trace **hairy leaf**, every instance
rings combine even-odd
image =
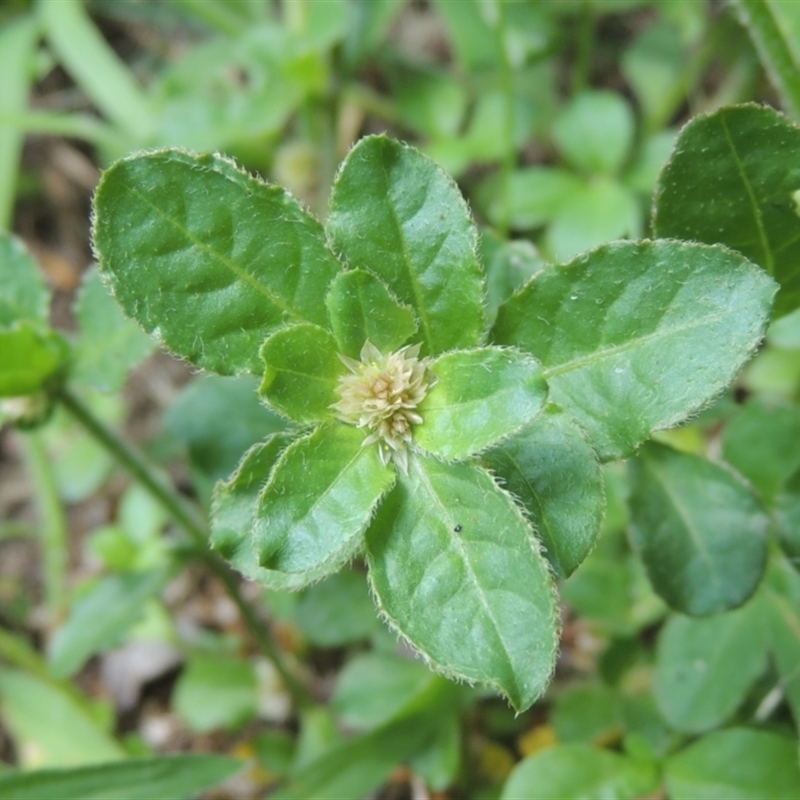
[[[448,464],[416,455],[410,460],[409,475],[399,475],[395,489],[386,497],[367,534],[367,553],[371,582],[379,604],[389,621],[427,658],[434,668],[448,676],[490,684],[505,694],[517,710],[527,709],[545,688],[551,674],[557,646],[557,622],[552,579],[531,530],[510,497],[501,491],[484,470],[467,463]]]
[[[762,270],[726,248],[671,241],[617,242],[600,247],[564,265],[546,268],[500,308],[492,336],[495,343],[513,345],[532,353],[542,362],[552,401],[573,416],[591,439],[602,461],[626,456],[655,430],[672,427],[713,399],[732,379],[763,336],[775,284]]]
[[[382,279],[399,300],[413,307],[420,324],[420,332],[427,353],[436,354],[458,347],[469,347],[478,344],[483,330],[483,279],[476,252],[477,233],[466,205],[455,183],[441,168],[412,148],[382,136],[363,138],[351,151],[342,165],[333,189],[327,229],[334,249],[350,267],[370,271]]]
[[[558,577],[568,577],[589,553],[599,533],[605,507],[603,477],[593,449],[571,417],[550,404],[532,423],[484,454],[483,461],[501,481],[505,488],[521,502],[529,514],[550,565]]]
[[[675,451],[651,442],[639,457],[631,462],[631,541],[641,557],[656,591],[675,609],[696,616],[718,613],[741,605],[757,588],[766,565],[768,518],[748,485],[731,471],[699,457]]]
[[[353,427],[333,423],[297,440],[283,452],[259,498],[254,528],[254,546],[261,566],[294,575],[309,575],[309,581],[336,570],[352,557],[361,545],[364,531],[379,500],[394,482],[394,468],[382,465],[376,445],[363,447],[364,433]]]
[[[331,284],[326,300],[334,334],[339,345],[341,353],[352,358],[358,358],[365,341],[369,340],[381,352],[390,352],[399,349],[419,327],[414,314],[409,306],[400,303],[391,294],[383,282],[374,275],[363,270],[350,270],[337,276]]]
[[[654,208],[654,230],[659,237],[672,237],[700,242],[724,244],[740,252],[766,269],[782,285],[775,304],[776,316],[787,313],[800,305],[800,219],[796,194],[800,189],[800,129],[776,111],[761,105],[750,104],[723,108],[711,114],[698,116],[688,123],[681,132],[670,159],[660,176]]]
[[[308,322],[329,327],[324,300],[328,285],[341,267],[327,247],[322,227],[284,190],[249,176],[230,161],[218,155],[194,155],[175,149],[131,156],[116,163],[105,172],[95,195],[94,243],[100,264],[125,312],[139,321],[146,331],[157,334],[170,349],[198,366],[224,374],[262,371],[257,350],[268,334],[285,324]]]
[[[543,407],[547,392],[540,364],[528,355],[513,350],[497,348],[481,348],[473,350],[447,353],[434,361],[429,368],[438,380],[417,409],[424,422],[415,429],[415,440],[422,448],[445,459],[454,460],[466,458],[509,435],[534,419]]]

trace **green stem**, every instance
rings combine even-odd
[[[800,69],[789,42],[781,30],[768,0],[733,0],[733,4],[742,23],[747,29],[762,62],[773,83],[778,90],[790,115],[796,119],[800,119]]]
[[[68,562],[68,527],[52,467],[41,433],[35,430],[21,436],[25,459],[33,480],[40,520],[39,528],[44,570],[44,585],[45,603],[48,610],[48,624],[50,628],[57,626],[66,616],[68,610],[66,596],[66,578]]]
[[[160,479],[149,462],[138,452],[102,422],[84,402],[66,387],[59,392],[58,398],[66,410],[137,480],[141,483],[169,514],[191,537],[196,547],[197,555],[223,585],[240,612],[242,619],[259,648],[273,663],[297,707],[305,707],[312,701],[307,689],[289,668],[280,649],[273,639],[268,629],[241,593],[238,577],[223,559],[209,549],[207,527],[194,508],[175,493],[173,489]]]
[[[512,176],[516,163],[514,128],[514,91],[512,66],[510,61],[506,44],[507,22],[504,3],[500,1],[497,5],[498,14],[497,23],[497,32],[499,48],[501,55],[501,77],[504,100],[504,112],[503,127],[504,149],[502,165],[503,205],[502,216],[499,227],[502,238],[507,238],[509,233],[511,216],[510,197],[510,188]]]

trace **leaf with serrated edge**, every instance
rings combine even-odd
[[[418,324],[412,309],[398,301],[379,278],[363,270],[350,270],[337,276],[331,284],[326,300],[333,330],[342,354],[352,358],[358,358],[365,341],[369,340],[380,352],[389,352],[399,349],[417,330]]]
[[[329,332],[315,325],[305,323],[287,327],[276,332],[265,341],[260,351],[266,369],[259,391],[268,404],[294,421],[304,423],[323,421],[331,417],[330,406],[340,398],[335,391],[339,378],[345,369],[337,355],[337,344]]]
[[[377,445],[363,447],[364,433],[353,427],[334,423],[319,428],[310,434],[297,440],[283,452],[260,496],[253,530],[255,550],[262,566],[294,575],[309,574],[316,578],[337,570],[355,554],[362,544],[364,531],[379,500],[394,482],[394,468],[381,463]]]
[[[590,438],[602,461],[625,457],[656,430],[672,427],[711,402],[731,381],[763,337],[776,284],[763,271],[738,254],[723,247],[664,240],[608,243],[565,264],[546,268],[501,307],[491,337],[496,343],[513,345],[532,353],[542,362],[552,401],[573,416]]]
[[[419,320],[424,353],[436,354],[458,347],[469,347],[479,344],[484,328],[484,281],[477,255],[477,232],[465,202],[452,178],[436,164],[411,147],[382,136],[371,136],[363,139],[351,150],[341,167],[332,191],[330,215],[326,226],[333,248],[350,267],[368,270],[381,278],[400,301],[412,306]]]
[[[748,485],[731,470],[694,455],[678,452],[657,443],[648,443],[637,458],[631,461],[630,480],[631,541],[643,562],[653,587],[670,606],[684,613],[699,616],[719,613],[741,605],[757,588],[766,565],[769,519]]]
[[[558,626],[553,581],[531,529],[510,496],[501,490],[486,471],[469,463],[446,464],[414,453],[407,475],[398,475],[397,485],[382,503],[367,533],[367,555],[370,580],[379,606],[388,622],[421,652],[434,669],[449,677],[486,683],[502,691],[519,712],[529,707],[545,688],[553,669],[558,640]]]
[[[800,306],[800,218],[795,193],[800,190],[800,128],[775,110],[756,104],[722,107],[711,114],[694,117],[681,131],[672,153],[659,178],[653,210],[653,226],[657,236],[723,244],[741,253],[767,270],[782,285],[775,302],[776,317]]]
[[[547,395],[547,386],[542,376],[541,364],[529,355],[512,349],[487,347],[466,351],[451,352],[439,357],[428,367],[437,380],[417,409],[424,422],[415,429],[415,442],[424,449],[447,460],[465,459],[530,423],[542,409]]]
[[[248,579],[258,582],[274,590],[289,590],[298,589],[305,585],[309,576],[303,575],[299,576],[266,569],[260,566],[253,547],[252,532],[260,493],[281,453],[292,441],[291,434],[280,433],[271,435],[265,442],[254,445],[243,456],[235,472],[227,481],[218,483],[214,491],[211,513],[211,546],[215,549]]]
[[[327,246],[322,226],[282,188],[262,182],[239,169],[233,162],[218,155],[193,155],[178,149],[132,155],[114,164],[103,175],[95,197],[94,245],[102,269],[124,311],[161,339],[168,348],[197,366],[223,374],[262,373],[258,347],[271,332],[286,324],[309,322],[328,328],[324,299],[329,283],[342,267]]]
[[[551,403],[532,423],[486,452],[482,459],[506,488],[527,510],[553,570],[558,577],[568,577],[588,554],[596,541],[605,510],[605,496],[602,472],[592,447],[570,416]]]

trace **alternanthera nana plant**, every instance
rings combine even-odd
[[[340,167],[324,227],[284,190],[250,176],[225,157],[169,150],[133,155],[110,167],[96,192],[94,241],[102,273],[124,310],[172,351],[197,367],[225,375],[262,375],[261,398],[288,421],[285,430],[253,444],[230,479],[214,491],[212,545],[246,576],[272,588],[301,588],[362,555],[380,614],[440,673],[490,685],[503,692],[518,711],[530,706],[546,686],[556,660],[559,626],[555,579],[570,575],[594,546],[605,509],[600,462],[628,457],[652,432],[676,425],[707,404],[729,384],[763,335],[776,285],[764,271],[727,247],[670,240],[623,241],[601,246],[564,265],[546,266],[500,305],[495,319],[487,321],[485,275],[477,254],[478,232],[457,187],[444,171],[412,148],[380,135],[360,140]]]

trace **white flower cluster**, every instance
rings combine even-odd
[[[331,406],[342,421],[370,431],[363,444],[368,445],[378,441],[381,460],[385,465],[392,459],[405,473],[408,463],[407,445],[412,441],[412,426],[424,422],[416,410],[435,381],[427,373],[429,358],[418,359],[420,344],[408,346],[384,356],[371,342],[366,341],[362,349],[360,362],[342,355],[338,356],[351,372],[342,377],[337,389],[341,399]]]

